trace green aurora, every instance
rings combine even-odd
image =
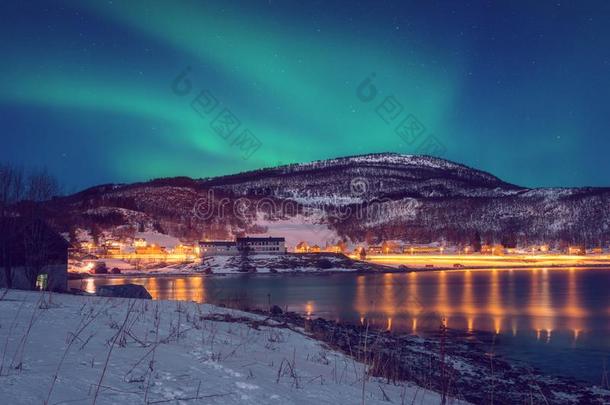
[[[44,165],[60,177],[71,191],[98,183],[139,181],[164,176],[208,177],[281,164],[372,152],[422,153],[416,142],[410,144],[395,133],[396,122],[385,123],[376,110],[382,101],[392,96],[402,105],[401,117],[411,113],[442,145],[442,157],[486,170],[510,182],[528,186],[606,185],[609,118],[610,71],[608,46],[602,47],[610,32],[595,12],[580,6],[530,5],[469,8],[438,1],[425,6],[414,2],[363,3],[333,2],[301,4],[297,2],[67,2],[55,4],[3,4],[0,8],[8,23],[2,25],[4,61],[0,81],[0,97],[6,140],[0,159],[27,165]],[[221,109],[228,108],[261,143],[248,159],[209,125]],[[190,104],[201,90],[209,91],[220,103],[210,117],[201,117]],[[363,102],[357,96],[357,87],[372,74],[378,94],[372,102]],[[188,66],[192,91],[184,97],[172,92],[172,82]],[[569,33],[564,26],[575,21],[578,29]]]

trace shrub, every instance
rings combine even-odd
[[[96,274],[106,274],[108,273],[108,269],[105,262],[96,262],[92,270],[93,273]]]

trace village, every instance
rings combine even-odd
[[[495,262],[514,264],[510,259],[531,261],[558,260],[606,260],[607,249],[600,247],[587,249],[582,245],[566,245],[560,248],[552,248],[546,244],[509,248],[500,244],[476,243],[463,246],[447,245],[439,243],[419,244],[396,241],[387,241],[377,244],[362,244],[352,245],[342,242],[321,245],[304,241],[289,245],[283,236],[249,236],[237,237],[232,240],[205,240],[184,242],[172,237],[158,234],[149,234],[123,239],[108,237],[95,243],[90,241],[81,242],[69,248],[69,271],[77,273],[104,274],[121,274],[121,270],[131,268],[140,270],[171,265],[186,265],[200,262],[206,258],[223,256],[282,255],[319,255],[329,254],[346,256],[353,259],[388,264],[400,264],[404,262],[419,263],[426,268],[464,267],[473,262],[493,266]]]

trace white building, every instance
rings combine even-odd
[[[239,251],[237,250],[237,246],[235,241],[201,241],[199,244],[200,248],[200,252],[201,256],[214,256],[223,255],[225,256],[238,255]]]
[[[200,252],[202,256],[231,256],[240,255],[247,251],[248,254],[285,254],[287,250],[285,243],[285,238],[275,237],[245,237],[238,238],[234,241],[202,241],[199,243],[200,247]]]
[[[243,238],[237,238],[236,241],[238,251],[243,252],[244,249],[248,249],[248,253],[253,254],[286,254],[285,238],[281,237],[245,237]]]

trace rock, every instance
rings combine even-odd
[[[105,263],[106,262],[96,262],[93,267],[92,272],[94,274],[106,274],[108,273],[108,269]]]
[[[99,287],[97,291],[97,295],[107,297],[127,298],[146,299],[152,299],[152,297],[148,291],[143,286],[134,284],[124,284],[122,285],[108,285]]]
[[[333,265],[331,261],[327,259],[319,259],[317,263],[318,268],[323,269],[329,269],[333,267]]]
[[[277,316],[277,315],[281,315],[283,313],[282,309],[278,306],[277,305],[273,305],[270,310],[271,314]]]
[[[238,271],[244,273],[256,273],[257,271],[256,267],[251,265],[245,264],[243,264],[239,269]]]

